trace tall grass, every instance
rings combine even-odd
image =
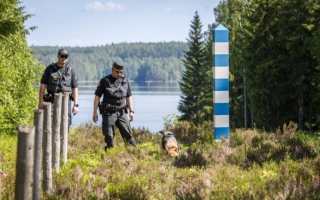
[[[137,147],[126,146],[117,130],[115,138],[115,147],[105,152],[104,147],[104,138],[101,131],[101,127],[91,124],[84,124],[73,129],[69,135],[68,165],[62,167],[60,173],[53,174],[53,190],[51,194],[42,194],[42,199],[166,199],[320,199],[320,162],[319,149],[320,139],[316,136],[290,129],[286,127],[271,134],[256,130],[248,130],[240,129],[232,131],[229,138],[224,138],[219,141],[213,140],[213,126],[212,122],[206,122],[201,126],[195,126],[187,122],[175,124],[173,131],[179,143],[180,151],[179,157],[173,158],[166,152],[162,150],[160,144],[161,138],[160,134],[151,133],[147,130],[133,130],[134,136],[137,142]],[[2,199],[14,199],[16,140],[13,136],[1,136],[1,167],[8,175],[2,178]]]

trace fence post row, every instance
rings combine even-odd
[[[16,168],[15,193],[15,199],[18,200],[33,199],[37,200],[40,199],[41,165],[42,162],[43,174],[42,185],[44,193],[51,193],[52,189],[52,169],[56,170],[56,172],[59,172],[60,152],[63,156],[63,164],[65,165],[67,161],[67,153],[68,131],[69,126],[68,121],[69,97],[70,93],[57,93],[54,98],[54,107],[51,102],[43,102],[43,110],[34,110],[34,126],[30,127],[26,126],[17,126],[18,132],[17,157]],[[52,112],[53,114],[53,124],[52,121]]]

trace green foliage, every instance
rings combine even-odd
[[[0,77],[1,81],[0,86],[0,130],[8,132],[20,125],[32,125],[33,121],[33,109],[36,108],[38,100],[37,87],[35,84],[39,82],[39,77],[42,70],[41,65],[39,62],[32,58],[31,51],[27,45],[25,38],[26,31],[23,26],[23,22],[28,16],[24,15],[23,8],[17,8],[17,2],[13,1],[11,2],[13,3],[5,2],[0,3],[1,14],[0,15],[0,24],[5,30],[0,33]]]
[[[319,1],[308,0],[304,1],[267,0],[255,0],[251,1],[241,0],[224,0],[214,10],[217,17],[217,21],[229,29],[230,37],[230,70],[232,77],[230,85],[230,114],[232,127],[246,127],[247,122],[251,121],[251,126],[265,127],[270,132],[282,124],[291,120],[298,122],[299,129],[314,130],[318,128],[319,110],[317,93],[319,88],[319,63],[318,32],[316,28],[319,23]]]
[[[163,117],[164,123],[163,130],[169,130],[169,132],[171,128],[175,126],[179,123],[179,116],[178,116],[174,114],[168,114],[167,116]]]
[[[156,43],[123,43],[107,45],[86,47],[62,47],[67,49],[70,55],[68,62],[73,68],[77,74],[79,81],[98,81],[103,77],[111,73],[112,62],[120,62],[124,64],[127,77],[131,80],[140,81],[176,81],[180,80],[184,67],[180,59],[183,55],[183,51],[187,48],[186,43],[180,42],[160,42]],[[53,62],[56,62],[57,58],[56,59],[57,52],[60,47],[42,46],[31,46],[31,48],[34,52],[34,58],[40,61],[47,66]]]
[[[212,58],[208,58],[208,51],[205,49],[209,47],[212,40],[208,39],[209,41],[206,43],[203,33],[201,32],[202,26],[198,13],[196,12],[193,20],[191,23],[191,28],[189,32],[188,45],[188,50],[184,52],[184,57],[182,61],[185,67],[183,74],[182,80],[179,82],[182,94],[181,99],[178,106],[178,110],[182,113],[181,114],[180,120],[184,120],[191,121],[195,124],[199,125],[203,121],[212,120],[212,93],[213,89],[211,68],[212,68]]]
[[[1,195],[2,199],[14,199],[14,194],[15,186],[14,184],[16,175],[15,177],[17,150],[17,137],[14,137],[2,131],[0,133],[0,139],[1,143],[0,148],[0,168],[3,172],[5,174],[0,174],[0,179],[1,183],[0,185]],[[9,183],[7,184],[2,184],[4,183]]]
[[[145,176],[141,176],[139,177],[131,177],[125,180],[121,183],[117,185],[113,184],[115,183],[110,183],[107,187],[107,188],[105,192],[107,197],[111,199],[124,199],[131,200],[147,199],[148,195],[149,181]]]
[[[125,145],[117,129],[115,139],[116,146],[105,153],[103,146],[104,140],[100,127],[95,125],[86,123],[71,130],[69,135],[68,158],[67,164],[61,168],[59,173],[53,173],[53,191],[49,194],[41,193],[41,199],[92,199],[317,199],[319,195],[320,163],[319,148],[320,139],[302,132],[280,132],[272,134],[262,133],[255,130],[238,129],[230,134],[230,139],[223,138],[219,141],[207,140],[205,135],[199,135],[198,140],[185,143],[179,139],[180,155],[174,159],[161,148],[161,136],[142,130],[134,130],[140,141],[136,148]],[[4,143],[0,147],[0,167],[7,176],[1,176],[2,186],[2,198],[7,199],[14,199],[15,166],[17,138],[9,134],[0,134],[0,140]],[[178,137],[184,133],[191,136],[194,132],[194,126],[185,122],[178,122],[174,127],[173,131]],[[208,129],[207,125],[197,127],[198,133]],[[285,154],[277,153],[278,147],[283,147]],[[213,137],[213,128],[211,127],[211,137]],[[249,154],[254,156],[248,157]]]

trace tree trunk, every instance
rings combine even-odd
[[[303,130],[303,115],[304,111],[303,104],[303,97],[301,93],[299,95],[299,103],[298,101],[299,107],[299,130]]]

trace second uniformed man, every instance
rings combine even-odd
[[[99,83],[95,92],[93,119],[95,123],[98,121],[98,115],[97,111],[98,107],[102,116],[102,131],[105,137],[105,150],[114,146],[114,142],[113,141],[115,133],[115,127],[118,127],[122,137],[129,145],[134,146],[136,145],[134,138],[133,139],[130,123],[129,121],[133,121],[134,117],[130,85],[127,78],[122,75],[125,67],[114,62],[112,68],[112,74],[109,75],[101,79]],[[100,99],[103,94],[103,100],[100,104]],[[128,108],[129,110],[129,115],[130,119],[128,119]]]

